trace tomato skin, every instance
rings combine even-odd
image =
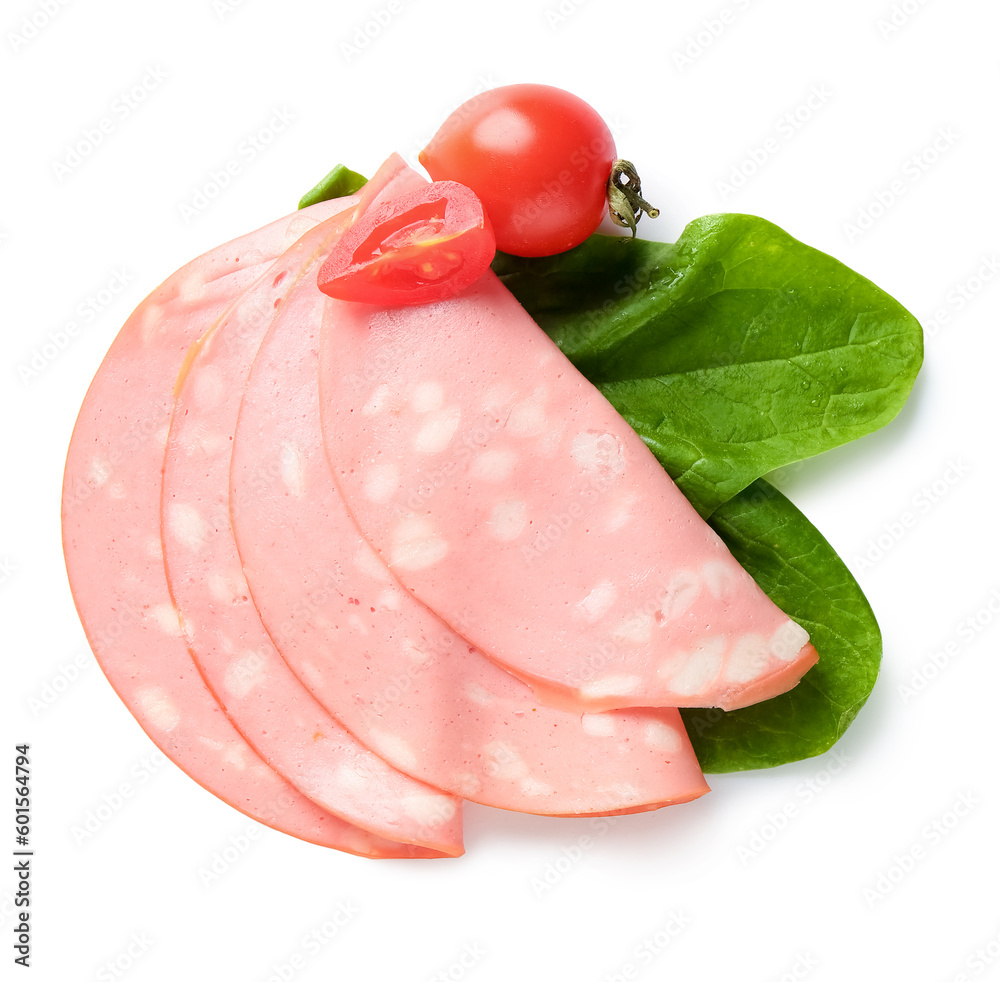
[[[517,84],[489,90],[471,99],[453,112],[418,157],[433,180],[455,180],[472,188],[481,199],[493,226],[498,249],[522,257],[553,255],[576,246],[595,231],[605,213],[607,184],[616,156],[615,142],[605,122],[589,104],[562,89],[538,84]]]
[[[497,252],[492,229],[481,202],[470,189],[453,181],[432,183],[388,201],[359,215],[327,256],[318,273],[317,284],[322,292],[336,299],[386,306],[400,306],[435,302],[449,297],[468,287],[485,273]]]

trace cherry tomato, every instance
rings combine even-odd
[[[339,240],[319,270],[317,281],[320,291],[337,299],[389,306],[428,303],[446,298],[469,286],[487,270],[496,252],[495,239],[481,202],[469,188],[452,181],[435,182],[363,212]]]
[[[586,102],[559,88],[535,84],[518,84],[489,90],[461,105],[445,122],[418,158],[434,180],[456,180],[470,187],[480,197],[493,226],[498,249],[520,256],[552,255],[570,249],[595,231],[607,208],[607,186],[616,154],[613,137],[601,117]]]

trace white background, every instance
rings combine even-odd
[[[1000,978],[997,684],[997,371],[1000,289],[997,285],[997,6],[987,0],[619,2],[376,0],[370,6],[269,0],[184,0],[156,5],[114,0],[27,3],[5,0],[0,18],[0,90],[4,104],[0,193],[0,386],[2,438],[0,613],[3,629],[3,773],[12,775],[14,742],[31,742],[34,777],[34,971],[37,978],[384,980],[474,979],[915,979]],[[711,778],[713,793],[690,805],[618,820],[602,835],[585,820],[535,818],[467,807],[467,856],[446,862],[368,861],[334,853],[254,825],[152,754],[153,746],[121,705],[89,655],[63,573],[58,524],[61,468],[76,411],[101,358],[130,310],[171,271],[204,250],[282,215],[336,161],[369,174],[394,149],[411,159],[451,109],[482,87],[520,81],[555,83],[586,98],[614,125],[620,154],[635,161],[662,216],[642,233],[672,240],[692,217],[721,210],[759,213],[868,276],[913,310],[927,328],[926,364],[905,412],[882,432],[781,475],[780,485],[838,548],[868,593],[885,633],[884,670],[871,700],[834,753],[776,770]],[[76,311],[119,273],[125,288],[85,322]],[[193,204],[231,159],[240,171],[203,209]],[[76,334],[32,376],[31,363],[72,321]],[[79,834],[115,797],[123,783],[130,794],[92,834]],[[0,911],[4,962],[13,957],[9,898]],[[0,848],[13,848],[12,802],[7,801]],[[108,115],[114,124],[96,146],[87,133]],[[724,186],[740,168],[751,173],[737,190]],[[91,143],[89,154],[72,166],[71,147]],[[274,111],[295,117],[277,132]]]

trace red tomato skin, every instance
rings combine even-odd
[[[461,105],[446,121],[418,157],[433,180],[455,180],[473,189],[483,203],[493,226],[498,249],[522,257],[553,255],[576,246],[596,230],[606,210],[606,186],[617,154],[612,134],[597,112],[577,96],[556,87],[533,84],[518,84],[489,90]]]
[[[398,196],[360,214],[327,256],[317,275],[317,288],[334,299],[383,306],[400,306],[438,302],[463,291],[487,271],[496,251],[495,241],[485,209],[470,189],[455,182],[436,182]]]

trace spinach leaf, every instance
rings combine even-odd
[[[334,198],[353,194],[367,183],[367,178],[357,173],[352,171],[342,164],[338,164],[299,200],[298,210],[322,201],[330,200]]]
[[[714,773],[773,766],[825,752],[843,735],[870,693],[877,677],[881,654],[881,635],[875,617],[860,587],[833,548],[795,506],[767,482],[760,479],[717,510],[708,520],[737,559],[780,608],[807,629],[820,657],[795,688],[773,699],[728,713],[718,709],[681,710],[682,716],[703,770]]]
[[[774,469],[865,435],[891,420],[904,404],[922,360],[922,331],[914,317],[879,288],[838,261],[795,240],[773,224],[753,216],[726,214],[699,218],[687,226],[676,244],[596,235],[569,252],[540,260],[499,255],[493,266],[502,280],[577,367],[596,385],[649,446],[701,514],[706,516],[750,483]]]

